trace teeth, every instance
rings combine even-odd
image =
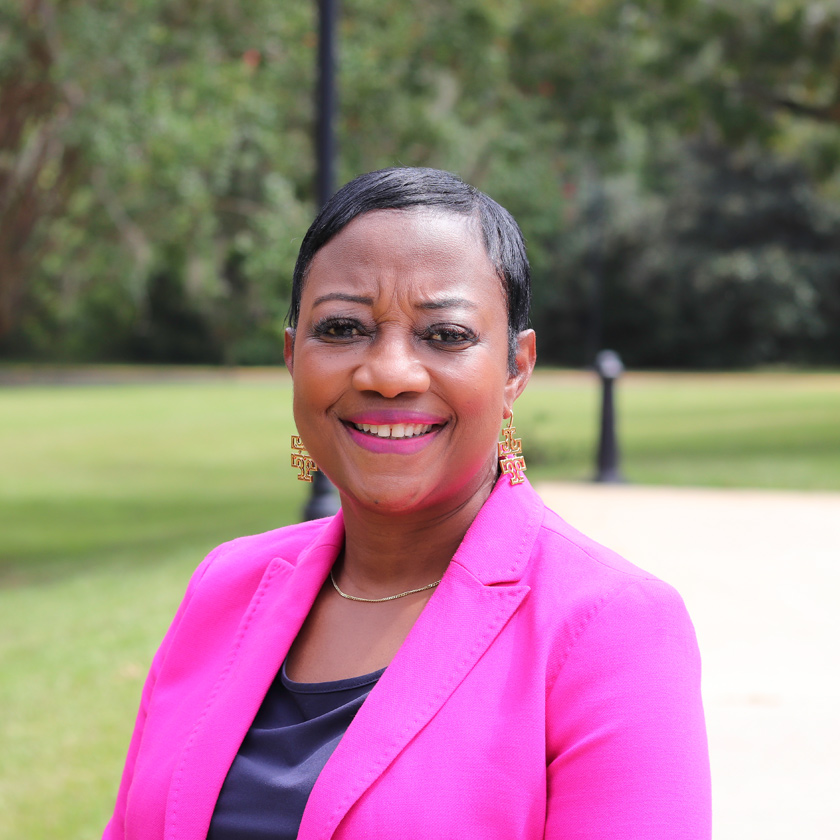
[[[380,425],[375,425],[364,423],[354,425],[357,429],[378,437],[395,439],[418,436],[429,432],[432,428],[432,424],[412,424],[404,423]]]

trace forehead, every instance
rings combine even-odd
[[[500,278],[486,251],[479,223],[474,217],[422,208],[405,210],[376,210],[360,215],[318,251],[312,261],[303,290],[303,299],[344,287],[348,290],[416,296],[431,295],[457,290],[504,304],[504,292]]]

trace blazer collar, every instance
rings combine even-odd
[[[518,581],[524,572],[545,513],[544,503],[527,480],[522,484],[512,487],[505,476],[500,476],[490,496],[473,522],[453,558],[453,563],[460,565],[485,585],[491,585]]]

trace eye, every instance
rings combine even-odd
[[[366,335],[366,331],[362,324],[355,319],[339,318],[327,318],[314,325],[313,332],[316,336],[327,339],[349,339],[361,336]]]
[[[425,331],[424,338],[437,344],[455,346],[475,343],[476,336],[472,331],[466,328],[455,325],[434,325]]]

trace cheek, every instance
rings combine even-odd
[[[496,441],[503,418],[504,404],[504,393],[501,387],[487,379],[473,378],[463,384],[456,392],[458,396],[457,408],[459,417],[476,445],[486,446],[488,440]]]
[[[504,400],[504,391],[507,380],[507,368],[494,364],[475,365],[468,370],[459,370],[451,372],[446,378],[449,382],[448,391],[460,405],[463,412],[477,415],[486,413],[493,410],[493,406],[497,404],[501,406]]]
[[[322,412],[329,401],[331,378],[322,365],[314,364],[310,355],[305,353],[298,353],[295,360],[295,374],[293,380],[293,403],[294,415],[299,427],[311,420],[320,412]]]
[[[314,347],[307,341],[299,347],[295,355],[295,371],[294,382],[296,388],[300,387],[307,392],[315,394],[327,389],[342,373],[343,356],[339,354],[324,352],[324,348]]]

